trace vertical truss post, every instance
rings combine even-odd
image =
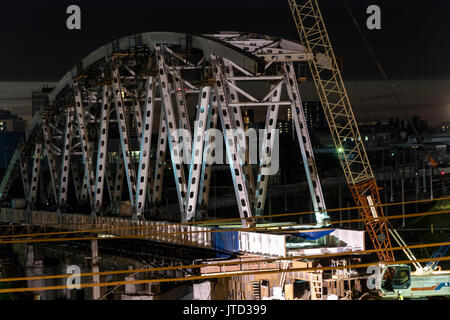
[[[11,186],[14,175],[14,169],[20,156],[21,156],[21,151],[18,149],[16,149],[8,165],[8,167],[4,176],[2,182],[0,186],[0,200],[4,200],[6,197]]]
[[[117,119],[119,127],[119,131],[125,170],[127,182],[129,193],[130,203],[133,208],[135,204],[134,202],[136,193],[136,183],[133,159],[131,149],[131,145],[130,141],[129,130],[125,113],[122,93],[124,92],[121,85],[119,70],[117,64],[112,70],[113,79],[112,84],[113,94],[116,110]]]
[[[72,138],[71,134],[72,128],[72,114],[73,110],[70,106],[67,110],[64,134],[62,155],[62,161],[60,177],[60,185],[58,197],[58,205],[60,211],[61,207],[66,205],[69,182],[70,165],[71,159]]]
[[[94,202],[95,196],[94,187],[95,179],[92,161],[92,156],[90,152],[92,149],[90,141],[89,141],[87,129],[85,121],[85,116],[81,92],[78,82],[74,80],[73,85],[75,100],[76,117],[78,123],[82,154],[84,166],[84,179],[83,186],[86,185],[91,206],[91,210],[94,210]]]
[[[243,134],[244,132],[244,125],[242,117],[242,112],[240,106],[238,105],[239,101],[238,93],[236,89],[234,88],[235,84],[235,80],[227,80],[234,86],[227,86],[227,91],[229,94],[229,99],[231,103],[236,104],[232,109],[233,109],[232,117],[233,123],[237,133],[237,149],[239,153],[241,161],[244,163],[243,170],[244,168],[245,179],[247,187],[249,200],[250,198],[252,203],[255,195],[255,186],[252,168],[250,163],[246,163],[247,159],[246,154],[248,150],[247,146],[248,144],[246,140],[247,136]],[[226,78],[230,78],[234,77],[233,64],[228,60],[224,58],[224,73]]]
[[[165,156],[167,148],[167,138],[168,138],[166,126],[166,122],[164,114],[163,107],[161,106],[158,137],[157,146],[157,150],[155,166],[155,171],[153,189],[153,196],[152,200],[154,205],[158,206],[161,201],[163,180],[163,176],[165,164]]]
[[[225,91],[224,82],[222,71],[223,64],[219,62],[215,56],[211,56],[211,63],[215,79],[215,89],[218,99],[219,115],[224,136],[227,155],[233,181],[237,203],[243,227],[248,227],[253,222],[244,218],[252,217],[252,216],[247,189],[243,175],[243,171],[236,143],[236,138],[234,134],[229,109],[228,95]]]
[[[313,206],[315,213],[316,222],[321,225],[329,218],[326,212],[323,211],[326,207],[320,181],[315,161],[314,154],[308,130],[296,77],[292,61],[284,64],[285,80],[289,97],[291,102],[291,112],[300,146],[303,161]]]
[[[208,118],[211,87],[207,86],[200,89],[199,100],[197,108],[197,114],[195,124],[193,145],[188,184],[188,191],[187,206],[185,221],[190,221],[194,217],[196,210],[197,199],[199,191],[200,175],[203,155],[204,137]]]
[[[29,202],[32,208],[35,204],[37,199],[37,194],[39,182],[40,171],[41,157],[42,149],[42,145],[41,143],[37,141],[35,146],[32,171],[31,179],[31,183],[29,195],[30,197]]]
[[[97,159],[96,168],[95,191],[95,211],[91,212],[98,214],[102,207],[103,195],[104,191],[105,179],[105,174],[107,170],[108,141],[109,127],[109,120],[111,105],[111,100],[109,87],[104,84],[102,94],[102,99],[100,115],[100,125],[98,137]]]
[[[136,211],[133,217],[135,219],[140,218],[143,212],[145,205],[145,198],[147,194],[148,181],[151,180],[151,172],[150,163],[151,141],[153,125],[153,121],[155,97],[155,85],[154,76],[147,77],[146,86],[146,91],[144,115],[143,126],[143,132],[140,144],[140,155],[137,186],[136,201]]]
[[[42,127],[44,135],[44,139],[45,149],[49,167],[51,179],[53,193],[56,205],[58,203],[58,197],[59,187],[58,174],[55,160],[53,150],[53,146],[50,127],[48,126],[46,117],[44,115]]]
[[[181,216],[184,217],[186,201],[186,185],[181,150],[181,143],[176,121],[169,90],[169,84],[167,72],[167,68],[162,50],[160,46],[156,46],[155,51],[159,70],[158,77],[160,92],[164,114],[166,121],[166,125],[168,129],[169,145],[173,170],[174,174]]]
[[[271,158],[272,160],[272,151],[274,146],[277,130],[277,122],[279,107],[278,103],[273,105],[269,105],[267,110],[264,134],[262,143],[262,147],[260,151],[260,162],[258,170],[256,193],[255,194],[255,216],[263,216],[269,176],[263,171],[272,165]],[[274,89],[273,87],[269,98],[271,102],[279,102],[281,97],[282,83],[279,83]]]
[[[211,180],[212,162],[214,158],[213,154],[215,154],[215,137],[209,133],[209,129],[215,129],[217,125],[218,114],[218,110],[217,95],[211,93],[212,97],[211,107],[209,108],[206,134],[204,140],[204,152],[202,166],[202,170],[200,180],[200,192],[198,196],[198,202],[197,207],[201,210],[197,210],[197,214],[196,218],[201,218],[201,214],[207,217],[207,209],[209,197],[210,184]]]

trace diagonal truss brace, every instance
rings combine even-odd
[[[194,131],[194,139],[192,147],[192,154],[189,174],[187,200],[185,221],[190,221],[195,215],[200,183],[200,176],[202,167],[204,140],[205,133],[207,125],[209,110],[211,87],[208,86],[201,88],[200,92]]]
[[[306,175],[317,223],[323,225],[328,218],[327,212],[320,212],[326,209],[325,202],[317,169],[314,157],[314,154],[302,105],[302,102],[292,61],[284,64],[285,80],[289,97],[291,101],[291,112],[295,127],[300,147]]]
[[[90,201],[91,207],[93,210],[95,208],[94,204],[95,194],[94,190],[95,178],[92,161],[91,149],[92,151],[91,143],[89,139],[85,120],[85,116],[82,98],[81,94],[81,90],[79,87],[78,81],[74,80],[73,83],[73,87],[75,98],[75,103],[76,117],[78,124],[80,141],[84,166],[84,179],[83,184],[86,184],[88,192],[88,196]]]
[[[109,126],[109,121],[111,105],[111,93],[109,87],[106,85],[104,85],[102,91],[102,99],[100,115],[100,124],[98,137],[97,159],[96,168],[95,191],[95,212],[99,213],[102,207],[103,198],[105,182],[105,178],[107,169],[107,161]]]
[[[243,227],[248,227],[253,222],[245,218],[253,217],[248,196],[247,187],[245,182],[244,173],[237,148],[236,139],[233,130],[232,122],[230,114],[228,95],[225,91],[224,83],[224,79],[222,71],[223,65],[215,55],[211,55],[210,61],[215,79],[215,89],[217,96],[219,115],[224,136],[227,155],[233,181],[237,204]]]
[[[146,86],[146,90],[145,105],[143,121],[143,131],[140,143],[140,156],[138,174],[136,201],[136,212],[134,218],[140,218],[143,212],[145,205],[145,198],[148,193],[147,192],[148,185],[152,185],[148,181],[152,181],[151,175],[150,158],[152,130],[153,128],[153,122],[155,98],[155,80],[153,76],[147,77]]]
[[[116,110],[117,119],[119,128],[119,132],[121,143],[121,147],[124,161],[124,165],[126,176],[129,194],[130,203],[133,208],[136,192],[136,183],[134,165],[131,151],[131,147],[128,124],[127,123],[127,118],[125,112],[125,108],[122,95],[124,91],[123,90],[121,85],[120,76],[118,68],[118,64],[114,67],[112,67],[112,86],[113,94]]]
[[[278,132],[277,126],[277,121],[279,108],[278,104],[268,106],[266,118],[265,127],[262,144],[262,147],[260,151],[260,162],[258,170],[256,193],[255,194],[255,215],[259,216],[263,215],[267,190],[269,175],[265,172],[272,164],[272,151],[274,147],[276,136],[275,136]],[[272,102],[276,102],[280,101],[282,86],[281,82],[272,89],[268,98]]]
[[[183,165],[181,142],[179,133],[172,104],[170,92],[169,93],[170,84],[168,77],[164,56],[161,46],[155,46],[155,50],[158,66],[158,79],[163,110],[166,121],[167,131],[172,164],[180,209],[180,212],[183,218],[185,212],[186,196],[186,184]]]

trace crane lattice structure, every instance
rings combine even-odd
[[[378,255],[381,261],[393,261],[394,257],[388,231],[387,222],[384,217],[379,194],[379,190],[365,149],[341,74],[325,25],[317,0],[288,0],[301,42],[309,52],[315,56],[307,61],[329,125],[336,149],[340,154],[339,158],[349,187],[357,205],[362,207],[359,211],[361,216],[364,220],[365,227],[376,249],[380,249]]]

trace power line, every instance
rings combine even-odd
[[[85,233],[93,233],[128,230],[153,229],[160,227],[160,225],[155,225],[151,226],[138,226],[114,228],[98,229],[91,229],[68,231],[41,233],[30,234],[10,235],[0,236],[0,239],[6,239],[26,237],[72,234]],[[209,220],[167,224],[166,226],[180,226],[215,223],[219,222],[240,221],[248,218],[230,218],[228,219]],[[445,200],[449,200],[450,196],[431,199],[425,199],[408,201],[393,203],[389,203],[374,205],[376,207],[392,206],[406,204],[424,203],[429,202]],[[315,211],[304,211],[306,212],[289,213],[268,215],[253,217],[251,218],[258,219],[275,218],[291,216],[295,216],[315,213]],[[353,206],[355,207],[337,208],[325,210],[321,210],[321,212],[336,212],[340,211],[361,209],[364,206]],[[104,225],[101,223],[89,224],[92,225]],[[313,223],[309,224],[300,224],[303,225],[316,225]],[[53,224],[48,224],[45,226],[53,226]],[[57,225],[61,227],[61,224]]]
[[[378,252],[382,249],[370,249],[366,250],[362,250],[327,254],[315,255],[307,255],[283,257],[252,260],[246,260],[227,262],[192,264],[194,265],[185,265],[165,267],[157,267],[151,268],[119,270],[111,271],[80,273],[79,277],[101,275],[123,274],[134,273],[132,274],[142,273],[183,269],[195,269],[205,267],[209,267],[220,266],[218,267],[255,263],[259,263],[279,261],[287,261],[303,259],[313,259],[335,257],[353,255],[360,255]],[[64,278],[72,277],[75,274],[59,274],[61,275],[41,276],[32,276],[8,278],[1,278],[0,282],[9,282],[33,280],[42,280]],[[441,243],[420,244],[418,245],[402,246],[392,248],[393,251],[408,249],[416,249],[450,245],[450,242],[439,242]]]
[[[169,236],[186,234],[203,233],[211,233],[233,231],[268,231],[279,232],[281,231],[274,228],[301,226],[310,225],[314,226],[314,223],[309,223],[307,224],[290,224],[265,227],[237,228],[213,230],[178,231],[157,234],[135,235],[104,237],[83,237],[61,238],[28,239],[18,240],[8,240],[0,241],[0,244],[23,243],[32,243],[55,242],[75,241],[84,240],[82,241],[91,240],[104,240],[111,239],[115,240],[124,239],[140,239],[161,236]],[[442,210],[440,211],[433,211],[429,212],[397,215],[380,218],[356,219],[341,221],[331,221],[330,224],[347,223],[352,222],[373,221],[377,219],[389,220],[396,219],[402,219],[416,217],[450,213],[450,210]],[[116,230],[112,228],[108,230],[110,231]],[[300,228],[297,232],[301,232]]]
[[[418,132],[406,111],[405,110],[398,96],[393,88],[393,86],[383,68],[378,58],[370,44],[365,36],[362,31],[360,26],[358,22],[354,16],[346,0],[344,0],[344,5],[349,15],[351,16],[352,20],[364,43],[364,44],[369,52],[377,67],[388,86],[390,91],[396,102],[402,112],[406,117],[409,123],[415,134],[418,141],[422,146],[429,159],[431,157],[428,152],[425,146],[424,141],[422,137]]]
[[[366,268],[375,264],[373,263],[367,263],[363,264],[359,264],[343,266],[306,268],[296,268],[261,271],[252,271],[230,272],[211,275],[170,278],[149,279],[145,280],[121,281],[109,282],[93,283],[79,284],[79,288],[87,288],[124,285],[129,284],[145,284],[152,283],[173,282],[188,281],[212,279],[227,278],[237,276],[255,275],[270,274],[288,272],[302,272],[319,271],[340,270],[352,268],[357,269]],[[1,293],[36,291],[61,290],[69,289],[70,288],[66,285],[58,286],[35,287],[31,288],[19,288],[1,289],[0,292]],[[395,261],[384,262],[383,265],[402,264],[408,264],[435,261],[446,261],[450,260],[450,257],[442,257],[438,258],[431,258],[411,260]]]

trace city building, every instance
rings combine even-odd
[[[34,116],[36,112],[40,110],[44,110],[49,104],[49,96],[48,98],[49,93],[53,90],[53,88],[43,87],[42,89],[35,91],[32,92],[32,116]]]
[[[319,101],[307,101],[303,102],[303,107],[306,120],[308,127],[308,129],[316,129],[318,130],[327,129],[327,125],[324,113],[322,107],[321,102]]]
[[[26,120],[21,118],[16,115],[11,114],[11,108],[2,108],[0,111],[0,168],[5,169],[8,165],[11,158],[19,142],[23,139],[26,128]]]
[[[26,120],[25,120],[21,118],[16,115],[11,114],[11,108],[3,108],[1,109],[0,110],[0,132],[24,132],[26,128]]]

